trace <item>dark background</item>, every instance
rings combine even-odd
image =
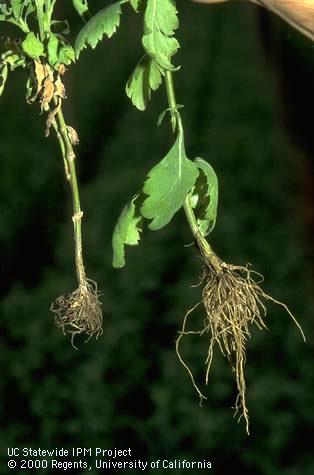
[[[308,340],[305,345],[291,319],[281,308],[269,304],[267,322],[270,331],[254,331],[248,345],[247,376],[251,437],[246,436],[244,424],[232,420],[236,389],[229,365],[216,353],[208,388],[203,387],[208,399],[201,409],[187,374],[176,357],[174,343],[185,312],[200,300],[200,288],[191,288],[201,275],[201,264],[192,246],[188,227],[181,213],[163,231],[144,233],[140,248],[128,249],[127,268],[119,271],[111,269],[111,237],[114,224],[125,202],[139,188],[148,170],[166,154],[172,140],[168,122],[156,129],[157,116],[167,105],[162,87],[144,114],[134,109],[124,93],[124,84],[141,54],[141,20],[126,6],[118,34],[95,49],[86,51],[66,75],[67,100],[64,105],[67,121],[79,131],[78,163],[84,214],[84,238],[86,265],[89,277],[97,280],[103,292],[104,334],[98,341],[80,342],[78,352],[55,326],[49,307],[53,298],[76,287],[73,260],[71,202],[55,137],[44,138],[44,116],[40,116],[38,107],[25,105],[25,77],[23,71],[12,74],[0,103],[0,321],[1,401],[0,412],[2,463],[0,473],[6,474],[6,447],[73,447],[132,448],[134,458],[211,460],[214,474],[223,474],[230,465],[239,473],[269,475],[308,475],[314,473],[314,461],[311,452],[313,428],[313,213],[313,173],[314,45],[282,22],[257,8],[244,5],[201,6],[181,0],[179,39],[182,47],[175,61],[183,66],[175,76],[179,103],[184,103],[183,115],[188,156],[201,156],[211,162],[219,176],[220,188],[219,215],[211,243],[224,261],[241,264],[251,262],[265,277],[264,290],[287,303],[302,325]],[[183,352],[202,385],[207,342],[197,337],[184,344]],[[80,27],[80,19],[73,16],[73,39]],[[194,318],[202,322],[203,310],[199,307]],[[96,12],[105,3],[89,2]]]

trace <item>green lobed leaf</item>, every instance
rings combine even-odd
[[[137,202],[141,196],[137,194],[123,209],[115,227],[112,238],[113,254],[113,268],[122,268],[125,264],[125,245],[134,246],[139,244],[140,238],[140,233],[142,230],[142,217],[139,210],[139,203]]]
[[[12,14],[12,7],[11,9],[4,3],[0,3],[0,21],[5,21],[10,14]]]
[[[138,12],[141,0],[129,0],[131,5],[136,12]]]
[[[103,37],[105,34],[109,38],[115,33],[120,23],[121,7],[120,1],[105,8],[92,17],[79,33],[75,43],[75,49],[76,57],[78,58],[82,50],[89,46],[94,49],[98,43]]]
[[[144,49],[150,56],[156,60],[159,65],[166,69],[175,69],[171,62],[171,58],[176,52],[179,47],[179,43],[173,36],[179,25],[175,4],[173,0],[147,0],[147,5],[144,16],[144,35],[142,41]]]
[[[49,64],[56,69],[60,64],[68,65],[75,61],[75,54],[72,46],[65,42],[65,40],[61,37],[50,32],[48,43],[47,45],[48,59]]]
[[[86,0],[72,0],[73,6],[79,15],[83,18],[85,18],[86,14],[89,12],[88,1]]]
[[[131,100],[134,106],[143,112],[151,98],[151,92],[157,90],[162,81],[162,73],[156,61],[146,55],[144,55],[134,70],[126,85],[126,94]]]
[[[26,3],[25,0],[11,0],[12,10],[15,18],[18,20],[20,19],[22,11],[23,8],[25,3]]]
[[[21,28],[25,32],[29,31],[26,21],[29,14],[35,11],[35,7],[34,0],[10,0],[10,6],[4,3],[0,4],[0,21],[7,21]]]
[[[59,59],[58,53],[59,45],[59,41],[56,35],[52,33],[50,33],[47,45],[48,59],[49,64],[53,67],[58,63]]]
[[[18,67],[25,66],[25,59],[16,52],[12,50],[9,50],[0,55],[0,96],[2,95],[8,76],[9,70],[14,71]]]
[[[200,158],[196,158],[195,163],[200,172],[192,192],[191,193],[194,211],[201,233],[205,236],[213,230],[216,222],[218,202],[218,181],[217,176],[213,168],[204,160]]]
[[[179,125],[177,138],[175,143],[164,159],[155,166],[148,174],[143,190],[147,197],[144,201],[141,210],[142,215],[147,219],[152,220],[149,226],[150,229],[157,230],[169,223],[173,216],[183,205],[188,193],[190,192],[194,185],[198,175],[198,170],[196,165],[190,160],[186,156],[184,144],[184,136],[182,126]]]
[[[149,86],[151,90],[156,91],[158,89],[162,82],[162,77],[164,74],[164,70],[158,64],[155,60],[151,60],[149,66],[148,65],[149,75],[148,73],[149,79]]]
[[[15,51],[11,50],[7,51],[1,55],[0,60],[0,64],[6,64],[11,71],[13,71],[20,66],[25,67],[25,58],[21,55]]]
[[[23,50],[25,54],[34,59],[39,59],[39,57],[44,55],[44,47],[40,40],[37,38],[33,32],[29,32],[24,40],[21,45]]]
[[[64,44],[60,47],[58,58],[59,56],[59,63],[66,65],[68,65],[74,62],[75,62],[75,54],[74,50],[70,44]]]

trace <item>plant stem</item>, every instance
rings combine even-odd
[[[209,243],[205,238],[199,229],[191,203],[190,193],[186,198],[185,202],[183,206],[187,220],[189,224],[191,230],[200,252],[204,258],[205,262],[209,262],[215,270],[218,275],[222,273],[221,266],[221,261],[215,253]]]
[[[44,41],[44,36],[45,31],[44,26],[45,21],[44,14],[44,5],[43,0],[35,0],[35,2],[37,13],[38,24],[39,28],[40,36],[41,41]]]
[[[210,245],[201,232],[198,226],[191,202],[190,193],[189,193],[186,198],[185,202],[183,206],[186,217],[192,233],[199,249],[206,261],[209,261],[219,275],[221,272],[221,262],[214,252]],[[165,81],[167,94],[168,104],[169,105],[172,122],[172,127],[175,132],[176,124],[179,129],[183,129],[181,117],[177,105],[173,80],[172,72],[168,70],[165,73]]]
[[[182,122],[180,114],[178,110],[175,93],[172,72],[170,71],[166,71],[165,74],[165,78],[166,88],[168,103],[170,111],[171,119],[171,123],[173,132],[175,132],[177,126],[179,127],[178,128],[182,130],[183,129]]]
[[[6,21],[20,28],[24,33],[28,33],[30,31],[26,23],[21,19],[18,21],[14,19],[10,18],[9,17]]]
[[[196,240],[199,234],[201,234],[195,217],[191,203],[190,195],[188,193],[188,195],[183,206],[187,220],[193,235]]]
[[[56,115],[56,119],[54,127],[56,132],[64,162],[66,178],[69,181],[72,193],[73,209],[73,217],[75,250],[75,258],[77,278],[80,286],[86,286],[86,278],[83,260],[81,222],[83,214],[81,209],[79,191],[76,171],[75,162],[76,157],[73,148],[71,141],[69,137],[67,128],[61,106]]]
[[[174,87],[172,72],[168,70],[165,73],[165,79],[167,96],[168,102],[170,109],[177,110],[177,105]]]

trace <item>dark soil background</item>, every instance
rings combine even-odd
[[[201,156],[214,166],[220,181],[219,215],[211,243],[225,261],[240,264],[251,262],[265,277],[264,290],[287,303],[302,325],[308,340],[305,345],[291,319],[280,307],[269,305],[267,323],[270,331],[253,331],[253,338],[248,342],[247,375],[247,399],[251,421],[251,436],[232,418],[236,389],[230,367],[217,353],[207,389],[203,387],[208,399],[201,409],[187,374],[176,358],[174,343],[185,312],[199,301],[200,289],[191,287],[201,275],[201,263],[190,244],[189,229],[181,213],[162,231],[144,233],[140,248],[129,249],[126,269],[120,271],[112,270],[111,234],[121,208],[141,184],[148,170],[167,152],[172,140],[167,122],[156,129],[158,115],[166,106],[164,90],[157,91],[146,113],[137,112],[124,94],[125,83],[141,54],[140,40],[141,20],[126,7],[118,34],[94,50],[83,51],[80,62],[71,68],[65,79],[68,99],[64,106],[68,122],[79,131],[78,163],[84,213],[84,243],[88,276],[97,281],[103,292],[104,334],[98,341],[80,342],[78,352],[55,326],[49,304],[59,295],[76,287],[73,260],[71,202],[55,137],[44,138],[44,117],[39,115],[38,107],[25,105],[25,78],[23,72],[13,73],[0,103],[0,329],[1,398],[0,415],[1,474],[10,473],[6,466],[6,447],[73,447],[132,448],[134,458],[211,460],[215,475],[224,474],[229,467],[243,475],[313,475],[313,394],[313,271],[314,45],[280,21],[257,8],[238,4],[207,7],[180,1],[180,51],[175,61],[183,66],[175,76],[179,103],[184,103],[183,116],[188,156]],[[197,337],[184,344],[184,353],[202,386],[207,342]],[[73,16],[73,39],[81,27],[80,19]],[[60,11],[60,17],[72,16],[70,5]],[[106,2],[89,2],[96,13]],[[200,307],[193,317],[201,322],[204,315]],[[187,473],[179,468],[172,473]]]

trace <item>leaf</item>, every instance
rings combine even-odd
[[[218,203],[218,180],[214,169],[204,160],[200,158],[196,158],[195,163],[200,171],[199,176],[196,181],[195,185],[191,194],[195,214],[201,233],[205,236],[211,232],[215,227]]]
[[[61,64],[68,65],[75,61],[75,54],[74,50],[71,45],[67,44],[63,44],[60,49],[59,52],[59,61]]]
[[[10,14],[12,14],[12,9],[8,9],[10,8],[5,4],[0,3],[0,21],[5,21]]]
[[[19,20],[21,16],[22,10],[24,8],[25,0],[11,0],[13,14],[16,19]]]
[[[141,0],[130,0],[130,3],[133,8],[137,13],[139,9],[139,7]]]
[[[135,107],[142,111],[146,109],[147,105],[151,98],[151,92],[157,90],[162,81],[162,73],[156,62],[151,58],[146,55],[144,55],[134,70],[126,85],[126,93]]]
[[[148,66],[149,86],[151,90],[155,91],[158,89],[162,82],[162,75],[164,75],[164,71],[162,67],[160,67],[156,61],[152,59],[151,60]]]
[[[56,35],[52,33],[50,33],[48,43],[47,45],[48,59],[49,64],[53,67],[57,64],[59,59],[58,56],[59,41]]]
[[[60,64],[68,65],[75,61],[75,54],[73,49],[71,45],[64,40],[61,35],[55,35],[54,33],[50,32],[49,38],[47,46],[48,56],[48,63],[57,70]]]
[[[25,67],[25,59],[23,56],[12,50],[7,51],[1,55],[0,64],[6,64],[9,68],[12,72],[13,71],[20,66]]]
[[[44,47],[40,40],[37,38],[33,32],[29,32],[26,36],[25,40],[21,43],[22,48],[25,53],[25,54],[34,59],[39,59],[39,57],[44,55]]]
[[[147,219],[152,220],[149,226],[150,229],[157,230],[169,223],[173,216],[183,205],[187,195],[194,186],[198,173],[196,165],[186,157],[184,145],[184,138],[182,126],[179,126],[177,138],[175,143],[164,159],[155,166],[149,173],[143,189],[144,193],[148,195],[143,204],[141,210],[142,215]]]
[[[121,7],[120,1],[105,8],[92,17],[79,33],[75,43],[75,49],[76,57],[78,58],[82,50],[89,46],[94,49],[105,34],[109,38],[115,33],[120,23]]]
[[[78,14],[83,18],[85,18],[85,16],[89,11],[88,4],[87,0],[72,0],[73,5]]]
[[[24,21],[26,22],[28,17],[31,13],[35,11],[35,7],[32,0],[29,0],[25,7],[25,3],[24,5],[25,10],[24,11]]]
[[[9,50],[0,55],[0,96],[2,95],[8,76],[9,70],[14,71],[17,67],[21,66],[25,66],[25,62],[24,58],[14,51]]]
[[[137,194],[124,208],[118,220],[114,230],[112,239],[113,251],[113,268],[122,268],[125,264],[125,245],[134,246],[139,244],[140,238],[140,233],[142,230],[142,217],[139,210],[139,203],[136,202],[141,196]]]
[[[5,4],[0,4],[0,21],[7,21],[21,28],[25,34],[30,30],[29,29],[26,22],[28,17],[30,13],[34,12],[35,10],[34,0],[10,0],[10,8]]]
[[[54,20],[52,21],[51,22],[51,28],[54,33],[63,34],[63,35],[67,35],[70,33],[70,29],[69,24],[67,20]]]
[[[167,107],[169,108],[164,109],[159,115],[157,122],[157,126],[159,127],[162,123],[167,113],[169,113],[170,115],[170,120],[172,120],[171,113],[172,115],[173,114],[173,110],[171,107]],[[184,106],[185,105],[177,104],[176,108],[177,112],[178,110],[183,108]],[[176,117],[175,120],[176,122]]]
[[[144,49],[150,56],[156,60],[159,65],[166,69],[175,69],[171,62],[171,58],[175,53],[179,47],[179,43],[173,36],[179,25],[176,8],[173,0],[147,0],[147,5],[144,16],[144,35],[142,41]]]

